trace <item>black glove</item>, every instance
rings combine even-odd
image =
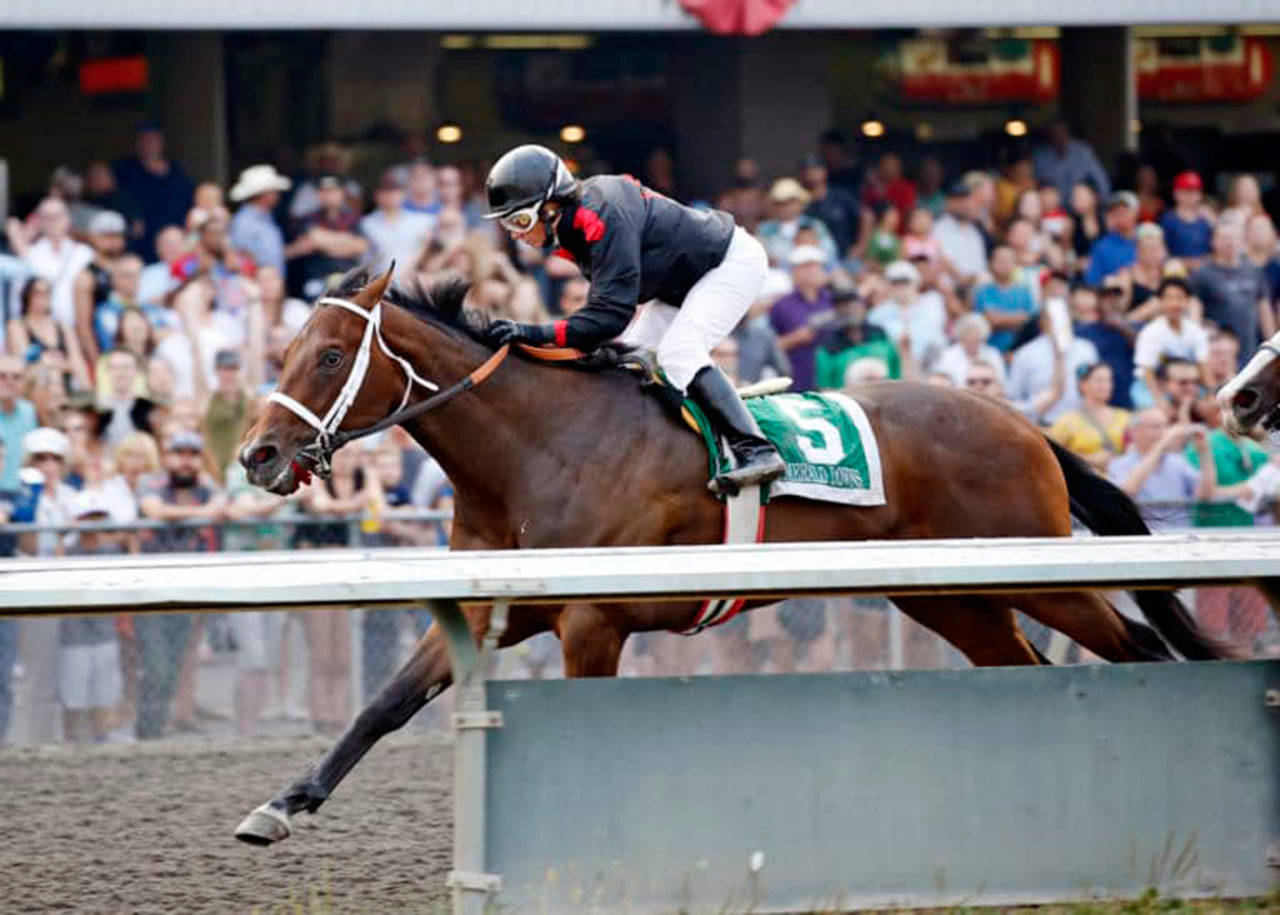
[[[554,328],[550,325],[540,325],[519,323],[506,319],[494,319],[489,326],[489,337],[495,346],[524,342],[533,345],[541,345],[554,342],[555,336]]]

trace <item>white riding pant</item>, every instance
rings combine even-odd
[[[734,330],[756,298],[767,272],[767,256],[761,244],[742,228],[736,227],[722,262],[693,284],[679,308],[657,300],[642,304],[626,330],[616,339],[630,346],[655,352],[658,364],[672,384],[683,391],[701,369],[712,364],[710,352]]]

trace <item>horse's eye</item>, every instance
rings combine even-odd
[[[343,359],[343,355],[341,351],[336,349],[328,349],[321,356],[321,366],[327,368],[335,368],[339,366]]]

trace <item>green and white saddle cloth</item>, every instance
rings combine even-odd
[[[785,476],[769,485],[767,497],[790,496],[857,506],[878,506],[886,503],[879,449],[866,413],[855,399],[837,392],[804,392],[746,398],[745,402],[766,437],[776,446],[787,466]],[[713,442],[706,421],[695,408],[693,412],[712,456],[712,474],[724,473],[732,467],[732,454],[723,442]]]

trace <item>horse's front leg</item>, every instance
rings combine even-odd
[[[290,818],[299,811],[315,812],[356,764],[380,738],[406,724],[423,706],[441,693],[453,681],[445,636],[439,625],[433,623],[407,662],[356,717],[332,748],[301,777],[268,802],[255,809],[237,828],[235,837],[252,844],[265,845],[288,837],[291,832]],[[549,627],[541,614],[521,614],[519,626],[509,627],[499,644],[513,644]],[[488,629],[489,609],[487,605],[465,607],[468,624],[478,643]]]

